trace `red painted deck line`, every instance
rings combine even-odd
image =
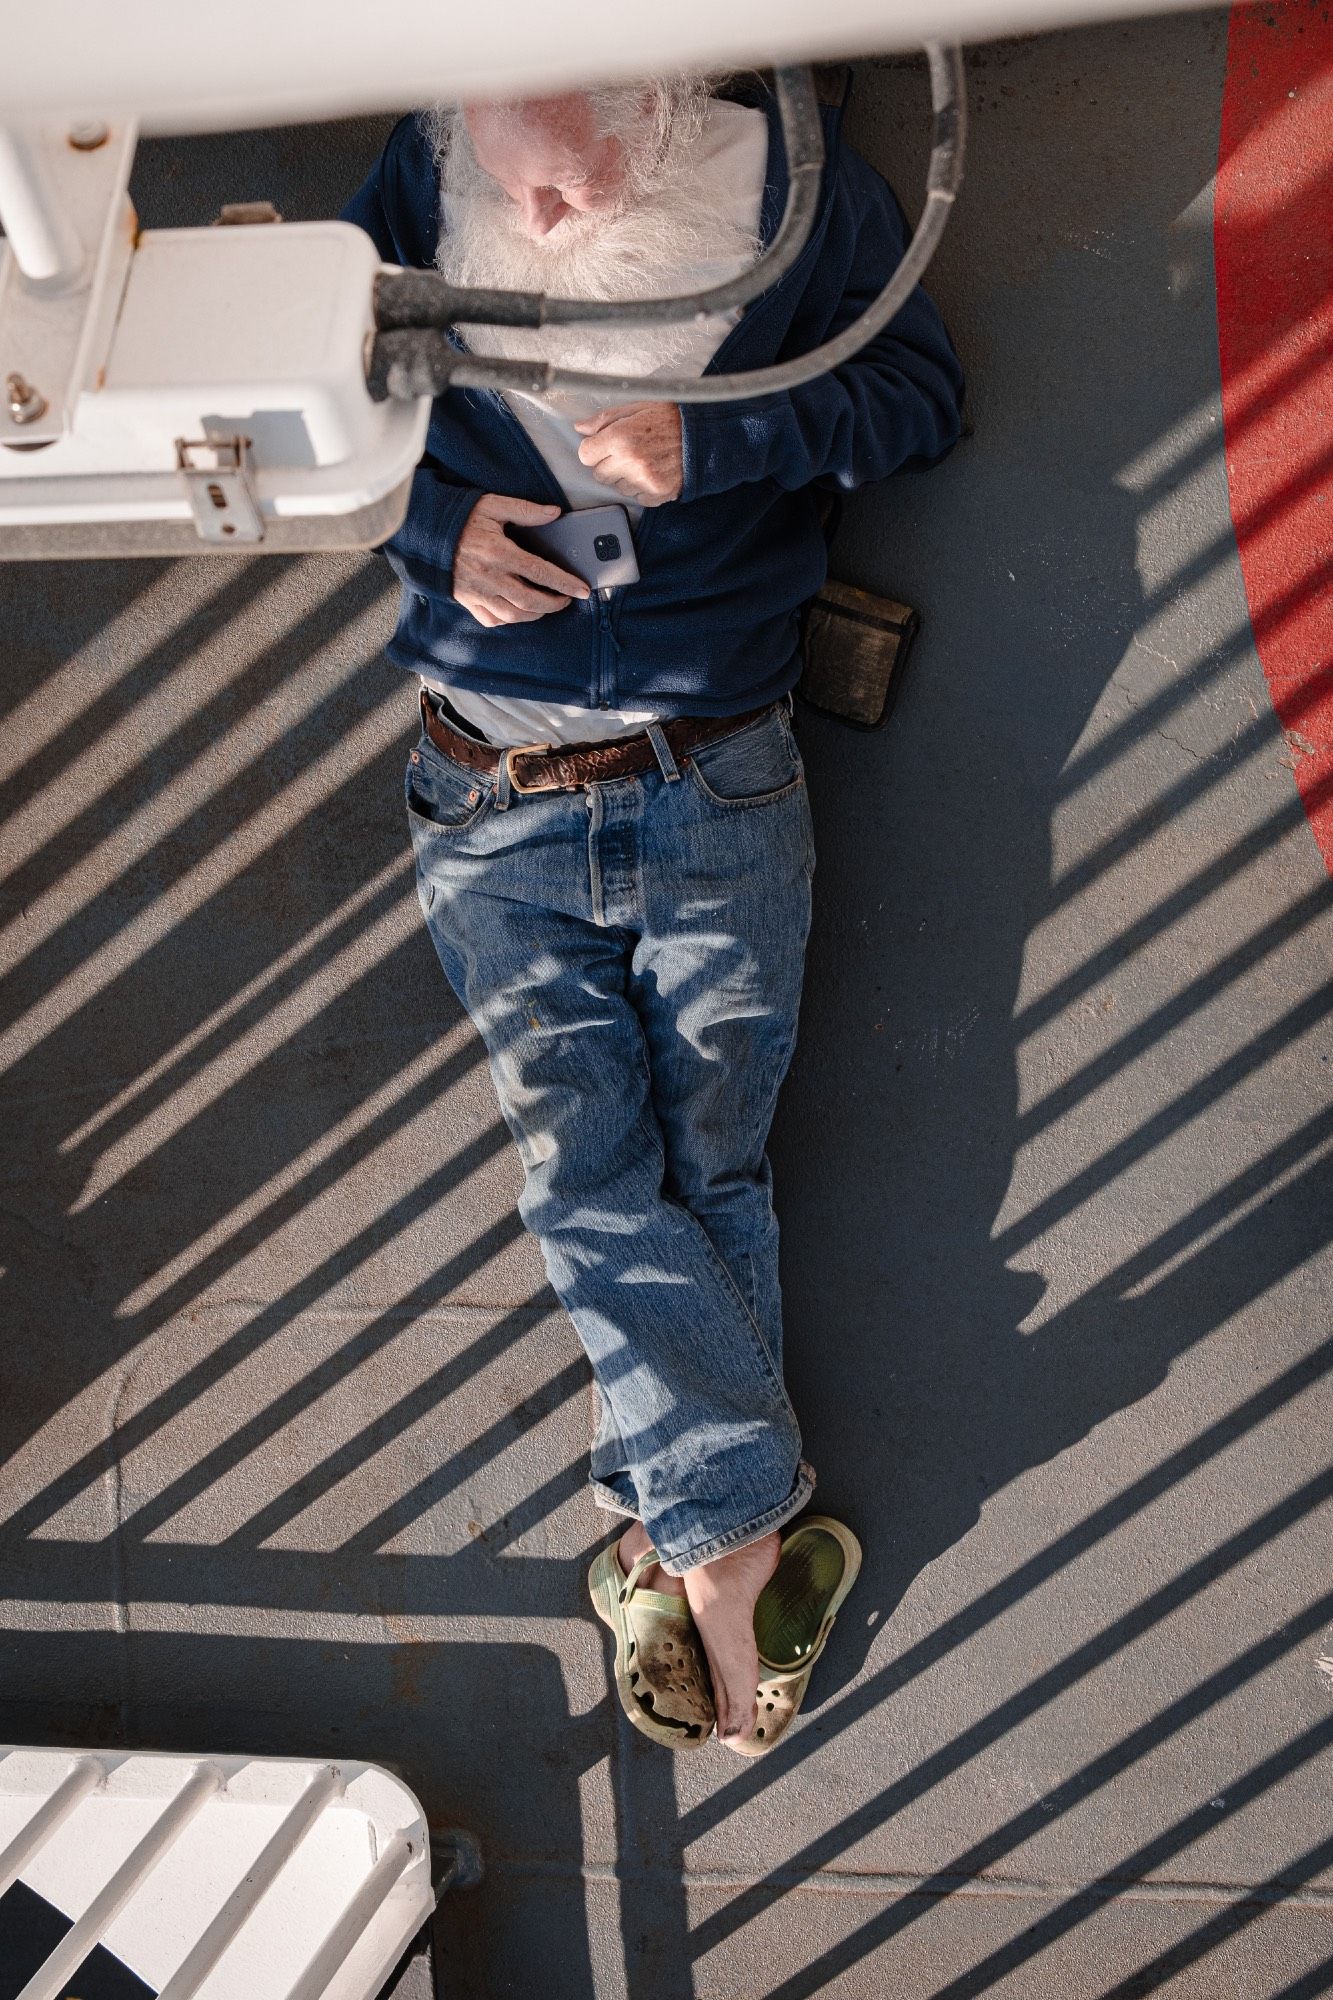
[[[1323,0],[1263,0],[1231,9],[1214,218],[1215,261],[1225,443],[1231,510],[1257,651],[1293,757],[1295,775],[1320,851],[1333,873],[1333,9]]]

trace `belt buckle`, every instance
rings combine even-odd
[[[520,756],[549,754],[553,747],[550,742],[510,746],[503,753],[503,763],[511,788],[522,796],[565,789],[559,783],[553,782],[545,784],[526,785],[519,780],[514,768],[514,759]]]

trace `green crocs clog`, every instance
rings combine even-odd
[[[837,1614],[858,1576],[862,1553],[858,1539],[846,1527],[828,1517],[805,1517],[783,1538],[778,1564],[756,1603],[755,1630],[760,1659],[757,1717],[754,1733],[727,1745],[742,1755],[761,1756],[771,1750],[790,1725],[800,1707],[815,1663],[823,1652]]]
[[[700,1748],[714,1728],[715,1714],[706,1662],[685,1598],[640,1588],[640,1577],[659,1560],[652,1548],[637,1560],[628,1575],[622,1571],[614,1542],[595,1559],[587,1579],[596,1616],[611,1629],[616,1641],[615,1682],[621,1704],[633,1725],[654,1741],[672,1749]]]

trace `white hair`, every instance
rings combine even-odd
[[[660,76],[642,81],[591,87],[586,93],[596,122],[596,137],[620,137],[633,153],[636,136],[652,159],[661,159],[674,137],[687,143],[698,135],[712,86],[706,76],[678,74]]]
[[[752,263],[760,248],[756,233],[742,225],[705,170],[702,145],[710,93],[706,79],[683,78],[614,86],[588,93],[603,137],[614,133],[625,146],[625,185],[613,206],[568,214],[549,234],[535,239],[524,229],[516,206],[478,164],[461,107],[441,107],[426,122],[435,147],[441,194],[441,227],[436,266],[450,283],[465,288],[531,291],[598,301],[646,298],[694,290],[730,278]],[[460,329],[474,353],[518,358],[541,357],[574,368],[646,374],[675,370],[698,346],[698,323],[688,320],[639,325],[580,324],[528,329],[462,323]],[[716,337],[720,341],[731,320],[714,314]]]
[[[617,137],[623,145],[626,192],[631,201],[652,179],[670,149],[690,145],[702,129],[709,97],[717,78],[681,73],[588,87],[584,92],[593,113],[595,138]],[[423,121],[438,168],[453,145],[467,132],[461,103],[444,103],[426,114]],[[517,125],[524,115],[525,101],[515,100],[491,108],[502,124],[508,120]]]

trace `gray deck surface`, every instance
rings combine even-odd
[[[412,688],[380,655],[394,601],[374,558],[0,568],[0,805],[4,818],[0,1323],[3,1327],[0,1732],[11,1738],[361,1755],[398,1763],[438,1824],[474,1830],[490,1871],[440,1922],[452,1992],[482,1995],[1064,2000],[1165,1990],[1184,2000],[1298,2000],[1333,1990],[1333,1690],[1315,1665],[1330,1648],[1331,886],[1303,816],[1251,640],[1228,517],[1220,443],[1209,204],[1225,51],[1225,18],[1207,13],[985,48],[969,58],[975,130],[965,199],[932,278],[970,368],[974,433],[942,471],[856,497],[841,529],[836,572],[919,604],[926,626],[899,713],[883,736],[801,720],[821,850],[802,1042],[775,1134],[793,1389],[826,1508],[857,1527],[867,1560],[797,1731],[760,1766],[709,1749],[672,1761],[619,1718],[582,1578],[601,1527],[582,1491],[590,1400],[582,1357],[513,1213],[519,1175],[471,1032],[447,995],[418,916],[399,798]],[[289,216],[332,212],[386,129],[366,125],[144,145],[135,188],[146,224],[207,220],[221,200],[272,195]],[[920,70],[889,61],[863,68],[851,130],[914,203],[925,129]]]

